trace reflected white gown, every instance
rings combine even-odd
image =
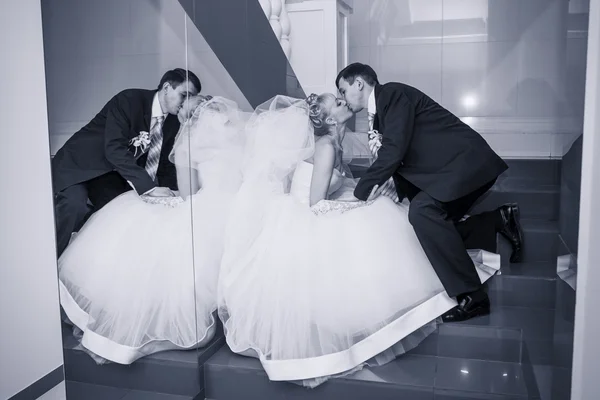
[[[244,181],[233,205],[219,282],[219,314],[225,325],[227,343],[234,352],[259,358],[270,379],[293,381],[312,387],[332,376],[344,375],[368,365],[381,365],[414,347],[436,329],[436,319],[457,304],[447,295],[421,247],[408,218],[408,206],[395,204],[388,197],[381,197],[370,204],[327,201],[319,203],[311,210],[309,200],[312,165],[304,161],[313,154],[314,140],[302,101],[277,97],[254,116],[248,131],[248,151],[252,153],[244,168]],[[481,251],[471,251],[483,282],[499,269],[499,256]],[[330,198],[351,197],[355,182],[335,169],[331,181]],[[293,173],[291,184],[286,184],[285,175]],[[252,215],[242,221],[241,215]]]
[[[199,173],[201,190],[175,207],[144,203],[133,190],[119,196],[93,215],[75,237],[59,260],[60,295],[63,308],[69,319],[82,331],[81,347],[99,357],[94,357],[99,363],[107,360],[127,365],[143,356],[163,350],[196,348],[207,344],[214,335],[218,270],[222,254],[223,232],[231,200],[241,182],[240,162],[243,148],[243,127],[245,122],[235,103],[216,97],[196,110],[192,118],[181,129],[171,157],[180,169],[192,165]]]

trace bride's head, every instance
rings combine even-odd
[[[198,106],[213,98],[210,96],[194,95],[196,96],[188,96],[184,101],[178,113],[178,118],[181,124],[185,123],[192,115]]]
[[[342,99],[337,98],[332,93],[326,93],[319,95],[312,93],[306,100],[309,106],[309,116],[314,128],[314,133],[317,137],[335,133],[338,128],[342,128],[345,124],[353,115],[352,111],[348,107],[346,102]]]

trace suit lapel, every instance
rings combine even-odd
[[[141,103],[143,119],[141,132],[142,131],[150,132],[150,126],[152,110],[152,104],[156,90],[146,90],[142,97],[142,105]],[[143,166],[147,158],[147,150],[137,154],[136,158],[137,164]]]
[[[144,130],[148,132],[150,131],[151,113],[144,113]]]
[[[144,125],[144,131],[145,129],[148,133],[149,132],[152,114],[152,103],[157,90],[148,91],[148,94],[145,96],[144,101],[143,107]]]
[[[381,115],[378,108],[378,100],[381,89],[381,85],[380,84],[376,84],[374,88],[375,94],[376,113],[375,116],[373,124],[373,129],[379,131],[380,129],[380,123],[379,123]]]

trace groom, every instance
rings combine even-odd
[[[56,154],[52,160],[53,182],[55,197],[55,214],[57,234],[57,252],[59,257],[68,245],[72,233],[78,231],[91,213],[98,210],[119,195],[133,188],[139,195],[155,197],[172,196],[177,187],[175,166],[168,161],[180,124],[177,115],[185,99],[198,93],[201,89],[201,82],[193,72],[178,68],[169,71],[164,74],[156,90],[127,89],[114,96],[91,121],[72,136]],[[92,210],[87,204],[92,203]]]
[[[383,140],[375,161],[360,180],[354,192],[356,198],[363,200],[375,198],[387,184],[394,186],[400,199],[406,197],[410,200],[409,219],[424,250],[449,296],[457,298],[458,305],[442,317],[447,322],[464,320],[489,313],[490,307],[489,298],[483,289],[474,265],[466,250],[478,248],[495,251],[495,233],[500,233],[509,240],[513,248],[511,262],[519,261],[522,245],[522,233],[519,223],[519,210],[516,204],[505,205],[495,210],[461,220],[483,194],[493,186],[496,180],[508,167],[480,135],[454,115],[416,88],[400,83],[379,84],[375,71],[369,65],[354,63],[342,70],[336,80],[337,88],[354,114],[366,108],[373,123],[372,130],[378,131]]]

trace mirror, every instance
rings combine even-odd
[[[94,0],[82,2],[77,0],[47,0],[42,3],[45,60],[55,212],[67,395],[110,398],[133,391],[169,393],[196,396],[197,376],[187,382],[177,382],[178,368],[189,367],[196,341],[191,211],[178,196],[176,169],[170,158],[180,127],[178,112],[185,99],[199,92],[199,78],[186,69],[186,13],[178,2],[163,0]]]

